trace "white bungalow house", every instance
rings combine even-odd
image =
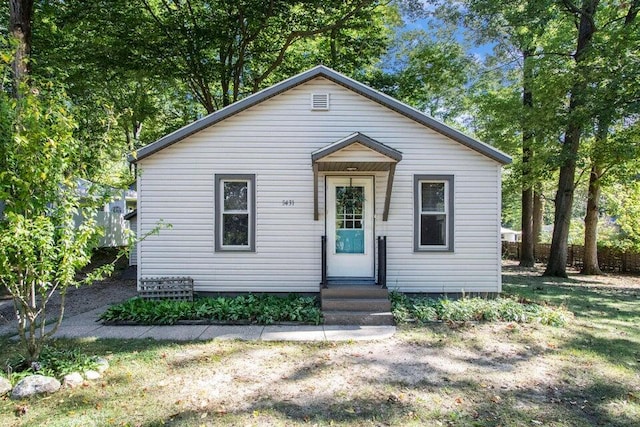
[[[130,155],[138,171],[137,233],[144,236],[161,221],[172,226],[146,238],[137,245],[138,278],[187,276],[193,279],[195,292],[285,292],[312,293],[337,285],[382,286],[411,293],[501,292],[501,167],[511,161],[509,156],[379,92],[326,67],[318,66],[226,107],[176,131]]]

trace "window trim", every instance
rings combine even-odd
[[[255,252],[256,218],[256,174],[215,174],[215,188],[214,192],[215,206],[215,226],[214,228],[215,252]],[[229,181],[246,181],[248,184],[248,201],[249,229],[248,246],[226,246],[222,245],[223,233],[222,219],[223,215],[223,203],[222,198],[224,194],[222,187],[223,183]]]
[[[454,213],[454,202],[455,198],[454,175],[414,175],[414,252],[454,252],[454,222],[455,218]],[[422,182],[444,182],[447,188],[448,197],[445,198],[446,227],[447,232],[445,245],[428,245],[424,246],[420,245],[421,215],[421,196],[422,198],[421,185]]]

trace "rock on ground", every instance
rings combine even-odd
[[[64,376],[63,381],[63,385],[70,388],[73,388],[82,384],[84,380],[81,374],[77,372],[73,372]]]
[[[10,382],[6,379],[4,377],[0,377],[0,396],[2,396],[9,392],[12,388]]]
[[[18,382],[12,391],[11,397],[14,399],[19,399],[28,397],[36,394],[49,393],[53,393],[59,390],[61,386],[60,382],[56,378],[39,375],[33,375],[24,378]]]
[[[103,373],[109,368],[109,364],[107,360],[103,358],[99,357],[95,359],[95,363],[97,364],[97,371],[102,374]]]
[[[88,380],[96,380],[100,378],[101,376],[102,375],[98,372],[94,370],[88,370],[84,372],[84,377]]]

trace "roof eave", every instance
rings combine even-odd
[[[268,99],[317,77],[323,77],[372,100],[438,132],[504,165],[512,162],[511,157],[497,149],[468,136],[428,116],[423,113],[363,84],[321,65],[290,78],[241,100],[179,129],[128,155],[129,162],[135,163],[199,131]]]
[[[135,163],[169,146],[174,144],[195,133],[268,99],[319,76],[326,67],[321,66],[317,66],[309,70],[285,80],[275,85],[249,96],[222,109],[201,118],[128,155],[128,159],[130,163]]]
[[[396,162],[402,161],[402,153],[399,151],[382,143],[359,132],[356,132],[344,138],[318,150],[312,153],[312,161],[315,162],[325,157],[341,150],[355,143],[359,143],[367,148],[383,155]]]

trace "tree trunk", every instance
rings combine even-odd
[[[336,70],[338,61],[337,48],[337,29],[333,29],[331,32],[330,37],[330,67]]]
[[[576,158],[580,142],[580,135],[583,127],[573,122],[569,127],[565,136],[564,145],[562,151],[563,156],[566,160],[560,170],[558,188],[555,199],[554,227],[553,232],[549,258],[544,275],[546,276],[567,277],[566,268],[568,249],[568,238],[573,206],[575,173],[576,167]]]
[[[542,194],[539,189],[534,190],[533,211],[533,234],[534,246],[540,243],[540,237],[544,223],[544,200]],[[535,249],[534,251],[534,257],[535,255]]]
[[[599,200],[601,192],[600,179],[602,173],[602,169],[595,161],[591,171],[589,183],[587,206],[587,210],[585,218],[584,257],[583,262],[583,267],[581,273],[587,275],[591,275],[602,274],[598,262],[597,238],[597,234],[599,207]]]
[[[33,8],[34,0],[9,0],[9,31],[11,36],[16,40],[17,44],[15,56],[12,66],[14,77],[14,96],[18,97],[19,91],[19,86],[27,77],[30,71],[29,58],[31,52],[32,30]]]
[[[596,275],[602,273],[599,267],[598,258],[597,235],[598,229],[599,205],[601,192],[601,180],[604,172],[603,171],[600,152],[607,142],[607,137],[612,119],[611,114],[607,113],[603,113],[598,118],[595,140],[592,152],[592,166],[590,176],[588,189],[587,208],[585,219],[584,252],[584,256],[583,267],[581,273],[587,275]]]
[[[587,208],[585,219],[584,254],[583,267],[581,273],[587,275],[592,275],[603,274],[599,266],[597,241],[598,229],[599,206],[601,191],[601,180],[604,172],[601,161],[600,152],[607,142],[607,138],[612,120],[611,111],[607,111],[598,117],[597,129],[592,157],[592,166],[590,175],[588,191]],[[628,26],[632,24],[636,18],[640,8],[640,4],[637,0],[630,5],[626,16],[624,25]]]
[[[522,189],[522,238],[520,256],[520,261],[519,265],[522,267],[533,267],[535,263],[534,252],[533,214],[533,191],[531,187]]]
[[[579,150],[584,118],[578,116],[585,104],[587,85],[581,69],[586,58],[585,56],[591,44],[592,38],[596,30],[594,21],[595,13],[599,0],[584,0],[578,15],[579,21],[577,48],[574,55],[576,66],[574,73],[574,82],[571,90],[568,114],[569,118],[561,154],[563,161],[560,171],[557,191],[555,201],[554,227],[549,259],[544,274],[546,276],[567,277],[566,266],[568,251],[568,237],[572,213],[575,183],[575,175],[578,151]]]
[[[530,115],[530,111],[533,106],[533,96],[531,90],[531,83],[533,71],[530,62],[533,51],[526,49],[522,51],[523,57],[523,97],[522,99],[524,112],[522,122],[523,137],[522,138],[523,145],[522,164],[522,196],[521,215],[522,239],[519,265],[522,267],[533,267],[535,263],[534,252],[533,219],[533,192],[531,164],[533,153],[533,134],[529,125]]]

